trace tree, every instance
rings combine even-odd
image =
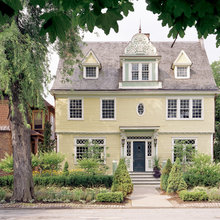
[[[34,198],[34,189],[32,175],[31,159],[30,140],[30,123],[28,115],[30,112],[29,106],[36,107],[40,107],[42,103],[43,88],[48,82],[50,78],[48,71],[48,61],[47,56],[49,43],[58,39],[57,49],[61,57],[65,57],[65,63],[67,67],[72,65],[76,56],[79,52],[79,38],[77,33],[78,25],[92,31],[95,25],[104,29],[107,34],[112,26],[117,32],[118,26],[117,21],[123,18],[122,12],[126,16],[129,10],[133,10],[132,3],[125,0],[101,1],[91,1],[87,0],[81,1],[23,0],[25,1],[13,0],[0,0],[0,82],[1,94],[8,96],[9,100],[10,123],[12,134],[12,138],[14,165],[14,189],[12,199],[16,201],[28,201]],[[107,12],[102,12],[103,8]],[[68,74],[72,71],[66,72]]]
[[[169,37],[177,38],[177,36],[184,37],[186,28],[194,26],[197,30],[198,36],[199,38],[203,37],[206,38],[210,34],[216,35],[216,42],[217,48],[220,44],[220,1],[200,0],[202,1],[192,0],[150,0],[146,0],[147,5],[148,3],[147,9],[151,11],[155,14],[159,14],[158,19],[162,21],[162,27],[167,25],[170,29],[168,36]]]
[[[214,159],[218,161],[220,161],[220,96],[218,95],[215,100],[215,135],[214,152]],[[211,65],[211,66],[215,80],[217,86],[220,87],[220,60],[218,61],[214,61]]]
[[[109,1],[105,0],[85,0],[81,1],[69,0],[31,0],[30,5],[36,7],[38,4],[41,9],[45,9],[40,18],[42,21],[41,34],[45,34],[48,33],[52,42],[58,37],[60,39],[66,39],[68,30],[72,24],[76,24],[83,28],[87,28],[91,33],[96,26],[104,30],[107,35],[112,27],[117,33],[118,29],[117,21],[123,18],[122,12],[126,17],[130,11],[133,11],[133,4],[127,0],[113,0]],[[210,34],[216,35],[216,45],[220,46],[220,26],[219,22],[220,18],[220,1],[200,0],[202,1],[192,0],[145,0],[147,4],[147,9],[158,15],[158,19],[162,21],[162,26],[168,25],[170,29],[168,36],[169,37],[177,38],[177,36],[184,37],[186,28],[194,26],[197,30],[199,38],[203,37],[205,38]],[[14,1],[6,0],[0,0],[0,19],[3,24],[6,17],[12,17],[25,7],[21,4],[21,0]]]

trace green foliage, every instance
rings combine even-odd
[[[183,175],[184,179],[189,187],[202,186],[217,186],[220,182],[220,164],[218,164],[211,162],[211,157],[207,155],[203,154],[196,154],[191,165],[190,163]]]
[[[123,193],[121,192],[109,192],[105,193],[101,193],[97,194],[96,200],[99,202],[106,202],[119,203],[123,202],[124,198],[123,197]]]
[[[220,189],[216,187],[209,189],[207,192],[208,197],[209,201],[220,201]]]
[[[4,190],[0,188],[0,202],[5,200],[6,196],[6,194],[5,190]]]
[[[91,158],[83,158],[85,159],[78,160],[78,164],[80,168],[84,169],[86,173],[87,172],[89,174],[95,175],[96,174],[99,172],[99,167],[100,165],[97,159]]]
[[[178,186],[177,192],[179,192],[183,190],[187,190],[187,185],[183,178],[181,178],[181,179]]]
[[[147,9],[151,11],[155,14],[159,14],[158,20],[162,20],[162,27],[167,25],[170,29],[168,36],[175,38],[179,35],[181,38],[184,37],[186,29],[193,26],[197,29],[198,36],[199,38],[203,37],[206,38],[210,34],[214,34],[216,37],[216,45],[219,46],[220,44],[220,31],[219,27],[220,11],[220,5],[219,1],[212,1],[206,0],[198,1],[188,0],[190,1],[180,0],[173,1],[169,0],[146,0],[147,5],[148,3]]]
[[[55,139],[52,140],[51,137],[52,134],[51,127],[52,126],[50,122],[48,120],[46,123],[45,121],[44,132],[44,140],[43,144],[39,144],[39,146],[38,151],[42,153],[49,152],[50,152],[54,151],[55,147]]]
[[[126,195],[131,193],[133,190],[133,185],[125,163],[125,159],[120,159],[119,164],[116,170],[114,175],[113,180],[112,188],[111,188],[113,192],[120,191],[122,192],[124,197],[126,197]]]
[[[184,190],[180,192],[179,193],[179,197],[184,201],[203,201],[208,200],[208,196],[206,192],[204,191],[190,191]]]
[[[153,167],[159,170],[160,170],[160,158],[159,158],[155,156],[154,159],[154,163]]]
[[[179,158],[177,158],[170,172],[168,180],[167,192],[169,193],[173,193],[178,191],[179,190],[180,190],[185,186],[184,181],[182,175],[182,171],[181,164]]]
[[[68,171],[69,166],[67,160],[64,165],[64,167],[63,171],[64,175],[69,175],[69,169]]]
[[[216,126],[216,127],[215,131],[216,130],[215,136],[214,151],[214,158],[216,162],[220,162],[220,116],[219,114],[219,121],[217,121],[215,122],[219,124],[217,125]],[[220,103],[219,105],[219,108],[220,109]],[[220,115],[220,110],[219,112]]]
[[[64,155],[58,152],[59,153],[54,152],[50,152],[48,153],[43,153],[39,154],[39,165],[42,170],[48,170],[52,171],[55,170],[59,170],[61,167],[61,163],[64,161],[65,157]]]
[[[171,159],[168,159],[165,166],[162,170],[162,171],[160,186],[163,191],[167,191],[168,181],[169,175],[172,168],[172,164],[170,160]]]
[[[6,153],[4,159],[3,158],[0,162],[0,169],[4,171],[4,172],[8,172],[9,173],[13,172],[13,156],[8,154],[9,153]]]
[[[13,184],[13,176],[12,175],[9,175],[5,176],[0,176],[0,187],[9,186],[10,188]]]
[[[32,159],[31,161],[32,163],[32,169],[36,168],[36,167],[40,166],[40,161],[38,155],[31,154],[33,155],[31,155]]]
[[[107,165],[103,162],[105,161],[104,154],[104,148],[99,146],[98,144],[93,145],[92,143],[86,143],[85,148],[86,146],[87,150],[82,156],[82,158],[77,160],[79,168],[83,169],[89,174],[94,174],[92,175],[99,174],[105,174],[107,169],[108,169]]]
[[[41,202],[68,202],[81,201],[90,202],[95,200],[97,194],[103,191],[103,189],[89,188],[74,188],[76,189],[67,188],[61,187],[63,188],[54,187],[50,187],[44,188],[46,187],[40,187],[42,188],[37,187],[35,191],[35,197],[36,201]]]

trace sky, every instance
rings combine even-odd
[[[158,19],[158,15],[146,10],[146,4],[144,0],[134,0],[134,12],[130,12],[129,15],[122,20],[118,22],[119,26],[119,32],[117,33],[111,29],[109,35],[105,35],[101,29],[95,28],[92,34],[88,32],[84,34],[84,41],[130,41],[133,35],[138,34],[140,23],[141,24],[142,33],[150,33],[150,39],[153,43],[153,41],[169,41],[173,42],[173,39],[167,37],[169,31],[168,27],[162,27],[161,22],[156,19]],[[209,61],[210,65],[213,61],[220,60],[220,47],[216,49],[216,41],[214,35],[211,35],[204,39],[204,44]],[[197,33],[195,28],[187,28],[184,38],[178,38],[177,41],[198,41]],[[59,59],[57,54],[53,53],[51,56],[50,70],[52,75],[55,75]],[[48,92],[46,100],[53,104],[54,104],[53,98]],[[49,86],[49,90],[52,86],[52,82]]]

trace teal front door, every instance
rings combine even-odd
[[[141,141],[136,141],[138,142],[133,142],[133,171],[136,172],[145,172],[145,142]]]

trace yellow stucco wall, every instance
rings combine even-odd
[[[122,126],[160,126],[159,132],[214,132],[214,97],[203,97],[203,104],[204,108],[203,112],[204,116],[203,120],[166,120],[166,96],[156,97],[149,97],[116,97],[116,120],[100,120],[100,97],[83,97],[84,109],[84,120],[68,120],[68,98],[56,98],[56,132],[71,132],[75,131],[80,132],[120,132],[119,127]],[[138,116],[136,111],[138,103],[143,103],[145,107],[145,112],[143,116]]]
[[[182,63],[186,64],[190,62],[189,61],[187,57],[186,57],[184,53],[182,53],[179,58],[176,62],[176,65],[180,64],[184,64]]]
[[[97,64],[97,62],[93,55],[90,53],[88,57],[86,58],[84,63],[87,64]]]

